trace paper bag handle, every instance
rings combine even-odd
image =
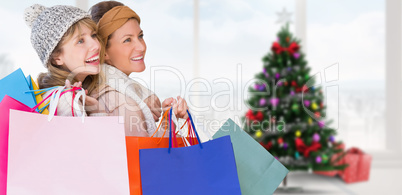
[[[170,119],[169,132],[169,145],[168,152],[169,154],[172,147],[172,141],[172,137],[177,142],[175,133],[172,130],[172,124],[171,117],[173,113],[172,112],[172,108],[170,111],[169,121]],[[195,126],[190,113],[187,109],[187,111],[189,118],[188,120],[190,121],[193,132],[194,132],[197,139],[199,145],[202,150],[203,147],[198,134],[195,128]],[[191,129],[189,128],[189,135],[191,131],[190,131]],[[192,142],[192,138],[190,138],[191,143]],[[177,146],[177,143],[176,144]]]

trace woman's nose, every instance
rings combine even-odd
[[[101,46],[100,47],[100,43],[98,39],[90,39],[93,41],[90,41],[90,50],[93,51],[99,51]]]
[[[135,42],[135,47],[134,45],[135,49],[135,50],[140,51],[145,51],[146,49],[146,45],[144,41],[141,41],[139,40]]]

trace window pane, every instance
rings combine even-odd
[[[365,149],[380,150],[385,148],[385,66],[385,1],[376,0],[372,1],[355,0],[357,1],[337,0],[322,1],[316,0],[309,0],[307,6],[307,57],[313,72],[321,72],[332,64],[339,63],[339,80],[333,83],[339,87],[339,100],[334,100],[334,94],[328,97],[328,119],[335,119],[334,124],[338,129],[338,137],[348,146],[357,146]]]
[[[214,130],[218,130],[220,125],[212,124],[214,120],[224,122],[229,118],[231,118],[240,125],[241,119],[249,108],[244,103],[245,100],[244,95],[248,95],[248,88],[246,84],[254,79],[255,74],[260,73],[263,67],[262,58],[269,52],[273,42],[276,40],[276,35],[283,25],[277,23],[278,17],[277,13],[286,8],[287,12],[294,13],[295,4],[294,0],[279,1],[269,0],[257,0],[249,1],[245,0],[225,1],[202,0],[200,3],[200,72],[201,77],[206,78],[210,84],[212,92],[210,96],[202,96],[198,104],[203,107],[209,106],[208,110],[200,113],[204,120],[207,129]],[[294,14],[291,14],[292,21],[294,24]],[[289,29],[295,29],[292,24]]]

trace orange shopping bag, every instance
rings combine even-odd
[[[127,157],[128,165],[129,182],[130,188],[130,195],[142,195],[141,181],[140,168],[139,151],[140,149],[163,148],[169,148],[169,137],[160,137],[144,137],[126,136]],[[177,138],[178,147],[184,147],[185,144],[183,139]],[[163,117],[157,129],[154,134],[157,132],[162,123],[165,117],[167,121],[167,111]],[[195,144],[197,143],[197,138],[193,137],[190,141],[188,137],[186,139]],[[166,128],[165,131],[166,133]]]

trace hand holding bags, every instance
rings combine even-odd
[[[220,138],[203,143],[199,141],[199,144],[187,147],[177,148],[171,148],[174,143],[173,138],[175,134],[170,128],[169,144],[169,148],[144,149],[140,150],[140,163],[142,186],[143,194],[148,195],[155,194],[159,195],[174,194],[196,195],[200,194],[217,195],[229,194],[232,195],[241,194],[236,168],[232,145],[229,136]],[[194,131],[198,139],[199,138],[189,113],[188,113]]]
[[[217,131],[213,137],[214,139],[225,136],[230,135],[233,146],[241,189],[243,195],[253,195],[272,194],[280,184],[289,171],[257,142],[245,132],[230,119],[228,119],[222,127]]]
[[[46,115],[30,113],[12,110],[10,114],[9,154],[7,190],[9,194],[98,194],[129,194],[124,125],[118,122],[118,117],[86,117],[84,124],[79,117],[66,117],[56,116],[49,122]]]

